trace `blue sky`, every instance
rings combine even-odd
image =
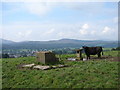
[[[54,2],[37,2],[32,3],[28,2],[2,2],[2,9],[0,9],[1,12],[2,10],[2,25],[3,29],[2,34],[2,38],[15,41],[31,41],[29,40],[38,41],[42,41],[55,40],[64,38],[68,38],[82,40],[117,40],[118,38],[118,30],[117,26],[118,22],[118,3],[116,2],[60,2],[62,3]]]

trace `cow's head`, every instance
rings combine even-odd
[[[82,46],[83,49],[87,48],[87,46]]]

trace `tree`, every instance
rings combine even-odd
[[[7,54],[2,54],[2,58],[9,58],[9,55]]]
[[[120,50],[120,47],[117,47],[116,50]]]

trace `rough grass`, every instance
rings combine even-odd
[[[2,59],[2,87],[5,88],[118,88],[118,66],[119,62],[112,62],[108,60],[104,59],[100,60],[80,61],[67,61],[66,58],[71,57],[75,57],[75,55],[74,54],[68,55],[61,55],[61,61],[60,63],[69,65],[69,67],[60,68],[48,70],[39,70],[23,69],[19,69],[18,70],[17,65],[25,63],[28,64],[28,63],[32,63],[41,64],[36,61],[35,57],[16,58],[14,58]],[[116,51],[111,51],[107,52],[103,52],[105,56],[109,56],[116,57],[118,52]]]

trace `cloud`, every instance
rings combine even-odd
[[[102,32],[102,33],[106,34],[105,33],[111,32],[109,31],[112,29],[107,26],[105,26]]]
[[[69,31],[71,30],[68,31],[64,32],[66,31],[58,32],[57,35],[59,38],[69,38],[73,37],[74,38],[76,34],[75,33],[74,31]]]
[[[48,35],[53,33],[55,30],[54,28],[53,28],[49,30],[44,33],[44,35]]]
[[[94,30],[90,32],[92,33],[91,34],[93,35],[97,32]]]
[[[52,29],[47,32],[49,34],[53,33],[55,30],[53,27]]]
[[[29,11],[31,13],[37,15],[44,15],[48,13],[49,11],[50,13],[51,7],[50,3],[46,2],[37,2],[39,3],[35,2],[33,3],[24,3],[24,5],[25,9]]]
[[[28,37],[32,32],[33,31],[30,30],[26,31],[25,36]]]
[[[81,35],[85,35],[88,34],[88,30],[86,30],[90,27],[89,26],[88,24],[84,24],[79,31]]]
[[[37,22],[15,22],[13,23],[4,25],[3,28],[4,35],[4,39],[10,39],[14,41],[18,41],[33,40],[44,41],[58,39],[65,38],[82,39],[86,40],[86,39],[90,40],[95,39],[101,40],[101,38],[104,39],[109,37],[109,39],[116,39],[116,37],[115,37],[117,34],[117,29],[115,29],[115,28],[111,26],[112,27],[106,26],[108,25],[104,26],[103,24],[89,23],[75,23],[71,24],[67,23],[53,23],[49,22],[45,23]],[[115,36],[113,38],[113,32]]]
[[[64,36],[66,35],[62,32],[60,32],[59,31],[58,36],[62,37],[60,36]]]
[[[22,32],[18,32],[18,36],[20,36],[21,37],[25,35],[22,33]]]
[[[75,1],[72,3],[68,3],[71,1],[65,2],[60,3],[56,1],[53,2],[48,0],[44,1],[37,1],[39,0],[35,1],[34,0],[31,2],[32,1],[26,2],[24,1],[26,0],[22,1],[20,2],[22,3],[17,3],[17,2],[11,5],[11,7],[13,7],[11,11],[14,12],[22,10],[20,9],[25,10],[30,13],[35,15],[42,16],[47,14],[53,10],[55,8],[57,7],[55,6],[64,6],[65,9],[74,10],[79,10],[76,12],[81,12],[83,15],[83,13],[87,13],[89,15],[100,14],[105,12],[109,14],[110,13],[116,13],[114,12],[118,10],[114,9],[111,9],[107,8],[107,10],[104,6],[104,3],[96,2],[97,3],[93,2],[90,2],[92,3],[88,2],[84,3],[80,2],[75,2]]]
[[[43,0],[45,1],[41,0],[0,0],[3,2],[119,2],[119,0],[90,0],[92,1],[88,0],[83,0],[85,1],[81,0],[75,0],[77,1],[73,0],[59,0],[61,1],[57,0]]]
[[[17,3],[19,2],[14,2],[10,3],[10,2],[3,3],[2,7],[4,8],[3,11],[4,13],[5,11],[6,15],[8,14],[12,14],[21,12],[25,12],[29,14],[34,14],[35,15],[42,16],[48,14],[51,10],[52,12],[52,10],[54,6],[54,5],[58,4],[56,3],[55,2],[53,6],[53,3],[51,2],[45,1],[47,2],[21,2]]]
[[[88,24],[84,24],[82,27],[82,29],[88,29],[89,27],[89,25]]]
[[[26,38],[29,37],[32,32],[31,30],[29,30],[22,32],[17,32],[19,33],[15,35],[17,35],[17,37],[21,37],[24,38],[22,37]]]
[[[86,35],[88,33],[87,30],[83,29],[82,29],[79,31],[81,35]]]

